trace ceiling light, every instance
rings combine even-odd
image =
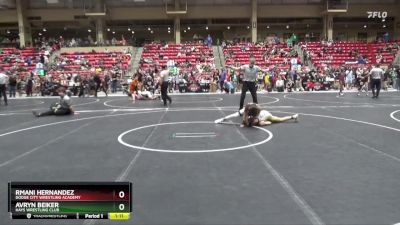
[[[230,26],[227,26],[228,31],[230,28]]]
[[[192,28],[189,27],[186,29],[190,30]]]
[[[152,29],[150,33],[153,34],[154,32]]]
[[[43,32],[46,32],[47,31],[46,28],[43,28]]]
[[[247,29],[250,29],[250,26],[247,26]]]
[[[186,33],[186,29],[185,28],[184,33]]]
[[[88,29],[88,32],[91,33],[91,29]]]
[[[11,31],[7,30],[7,34],[10,34],[10,32]]]
[[[130,33],[134,34],[136,32],[133,31]]]
[[[209,29],[207,25],[205,28],[207,31]]]
[[[271,27],[268,25],[267,28],[268,29]]]
[[[172,28],[168,27],[168,31],[169,30]]]
[[[171,33],[170,29],[169,31],[168,29],[168,33]]]
[[[107,31],[110,32],[111,31],[110,28],[107,28]]]
[[[286,25],[286,29],[289,29],[291,27],[288,25]]]
[[[148,27],[148,31],[151,31],[151,29],[152,28]]]
[[[131,28],[128,28],[128,31],[131,31]]]
[[[365,28],[367,28],[367,25],[362,26]]]
[[[115,31],[111,32],[114,34],[115,34]]]
[[[38,33],[39,36],[42,36],[42,33]]]
[[[386,28],[386,25],[385,24],[381,27]]]

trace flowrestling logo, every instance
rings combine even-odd
[[[368,11],[367,14],[368,14],[368,18],[378,18],[383,19],[387,18],[388,13],[385,11],[381,12],[377,11]]]

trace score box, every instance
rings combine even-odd
[[[107,219],[109,213],[130,213],[132,210],[132,183],[128,182],[10,182],[8,188],[8,210],[14,219],[21,218],[35,219],[46,218],[60,218],[64,217],[73,218],[76,214],[75,218],[80,219],[87,218],[88,214],[93,216],[94,219]]]

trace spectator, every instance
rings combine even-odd
[[[4,98],[4,102],[7,107],[8,104],[6,90],[7,85],[9,80],[9,77],[3,72],[1,68],[0,69],[0,100],[2,96]]]
[[[31,74],[27,77],[26,84],[26,96],[28,97],[32,97],[33,87],[33,74]]]
[[[9,80],[9,96],[10,98],[14,97],[15,99],[16,95],[16,91],[17,81],[17,77],[14,75],[10,77]]]
[[[398,65],[395,69],[396,73],[395,71],[397,79],[396,80],[396,87],[397,91],[400,91],[400,69]]]
[[[352,69],[348,69],[345,71],[346,77],[346,89],[348,90],[352,87],[353,81],[353,73]]]
[[[212,38],[210,34],[208,34],[206,42],[207,42],[208,47],[211,47],[213,42]]]
[[[389,33],[387,32],[383,35],[383,39],[385,43],[389,42]]]
[[[222,69],[222,71],[220,75],[219,80],[220,87],[221,93],[224,89],[224,85],[226,78],[227,74],[226,69]]]
[[[116,93],[117,91],[117,87],[118,81],[117,77],[118,79],[117,73],[113,73],[112,76],[112,83],[111,87],[112,85],[112,89],[111,91],[112,93]]]
[[[278,92],[284,92],[284,81],[281,76],[279,76],[277,81],[276,82],[275,86],[276,86]]]

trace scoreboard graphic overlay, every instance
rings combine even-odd
[[[8,182],[8,209],[12,219],[100,219],[123,220],[129,219],[132,211],[132,183],[128,182]]]

